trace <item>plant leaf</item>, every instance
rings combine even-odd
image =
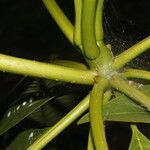
[[[103,114],[104,120],[109,121],[113,121],[130,122],[137,122],[146,123],[150,123],[150,112],[146,110],[142,107],[138,105],[134,102],[128,97],[122,94],[123,95],[118,96],[107,103],[104,106]],[[81,118],[78,122],[77,124],[82,124],[88,122],[89,122],[89,114],[87,114]],[[147,86],[143,86],[142,90],[146,93],[149,94],[150,94],[150,85],[145,85]]]
[[[133,125],[131,126],[132,130],[132,138],[130,143],[129,150],[149,150],[150,148],[150,140],[146,137],[139,131],[135,125]]]
[[[11,144],[5,149],[8,150],[26,150],[28,146],[29,147],[32,143],[34,143],[35,140],[39,138],[39,136],[46,132],[46,131],[50,129],[51,128],[44,128],[42,129],[32,129],[21,132],[15,139],[16,140],[13,140]]]
[[[82,124],[90,122],[89,121],[89,113],[87,113],[81,117],[77,122],[77,125],[81,125]]]
[[[111,121],[115,121],[132,122],[137,122],[150,123],[150,112],[149,112],[143,108],[144,107],[138,105],[132,101],[132,100],[127,97],[123,95],[111,101],[104,106],[104,110],[103,112],[104,116],[104,120]]]
[[[49,98],[43,99],[36,101],[33,102],[29,100],[28,102],[26,101],[24,101],[21,105],[17,105],[9,109],[4,116],[0,122],[0,135],[4,133],[11,128],[17,124],[22,120],[32,113],[33,112],[49,101],[53,99],[55,97],[51,97]]]
[[[30,115],[27,117],[35,121],[41,125],[44,126],[49,126],[49,127],[53,125],[59,121],[62,117],[74,107],[77,103],[76,97],[73,95],[63,95],[65,96],[61,96],[56,98],[52,101],[46,105],[45,105],[41,107],[36,111],[34,112]]]
[[[24,96],[29,95],[30,95],[34,93],[38,93],[42,90],[40,88],[40,84],[39,80],[36,79],[34,80],[30,83],[22,94],[23,96],[26,95]]]

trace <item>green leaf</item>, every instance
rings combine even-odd
[[[49,126],[49,127],[53,125],[59,121],[64,115],[64,114],[70,110],[75,106],[77,102],[75,96],[71,95],[63,95],[65,96],[61,96],[56,98],[52,101],[52,104],[51,102],[46,105],[45,105],[41,107],[36,111],[34,112],[30,115],[27,117],[35,121],[41,125],[44,126]]]
[[[32,129],[21,132],[15,139],[16,140],[13,140],[11,144],[5,149],[7,150],[26,150],[27,148],[28,147],[37,139],[44,133],[51,128],[45,128],[43,129]]]
[[[132,137],[131,142],[129,148],[129,150],[150,150],[150,143],[149,139],[144,136],[137,128],[135,125],[133,125],[131,126],[132,130]]]
[[[12,89],[8,94],[5,100],[6,101],[8,101],[6,102],[10,104],[6,107],[8,108],[8,106],[10,107],[9,108],[22,102],[26,99],[31,99],[29,98],[36,99],[42,99],[42,95],[41,95],[43,91],[43,90],[40,83],[39,79],[33,78],[34,79],[25,76],[25,77],[22,78]]]
[[[144,93],[150,96],[150,83],[149,85],[145,85],[140,88]]]
[[[146,123],[150,123],[150,112],[146,110],[141,106],[140,106],[134,102],[129,98],[126,96],[122,94],[123,95],[118,96],[110,101],[104,105],[103,114],[104,120],[108,121],[112,121],[129,122],[135,122]],[[82,124],[88,122],[89,122],[89,114],[87,114],[81,118],[78,122],[77,124]],[[145,85],[147,86],[143,86],[142,91],[148,94],[150,94],[150,85]]]
[[[43,99],[36,101],[32,102],[32,100],[26,101],[25,101],[21,104],[13,107],[9,109],[3,117],[1,121],[0,122],[0,135],[4,133],[11,128],[17,124],[22,120],[32,113],[33,112],[49,101],[53,99],[55,97],[51,97],[49,98]]]
[[[85,124],[83,123],[88,123],[89,121],[89,113],[87,113],[81,117],[77,122],[78,125]]]
[[[115,121],[132,122],[137,122],[150,123],[150,112],[149,112],[143,108],[144,107],[138,105],[132,101],[132,100],[127,97],[123,95],[121,96],[116,98],[105,105],[104,108],[103,115],[104,113],[104,120],[111,121]]]
[[[22,94],[23,96],[26,95],[31,95],[31,94],[40,92],[41,88],[40,90],[40,84],[39,80],[36,79],[34,80],[30,83]]]

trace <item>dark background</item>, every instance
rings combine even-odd
[[[29,59],[44,61],[50,56],[55,57],[59,54],[62,58],[70,60],[74,60],[83,61],[82,57],[67,40],[66,38],[57,26],[45,8],[41,0],[0,0],[0,53],[19,57]],[[127,48],[139,41],[150,35],[150,0],[125,0],[127,1],[119,0],[105,0],[104,19],[105,42],[112,45],[114,54],[118,54]],[[7,95],[7,94],[14,86],[19,80],[21,76],[11,74],[0,72],[0,97],[3,101]],[[150,53],[147,51],[135,60],[129,65],[135,68],[141,68],[149,70],[150,68]],[[74,22],[74,13],[73,0],[56,0],[59,4],[73,24]],[[122,136],[121,129],[130,134],[127,128],[121,124],[116,125],[112,124],[112,127],[109,127],[108,130],[110,134],[118,133],[118,135]],[[112,142],[117,142],[118,139],[109,137]],[[79,141],[82,146],[82,135]],[[2,110],[3,108],[2,102],[0,106]],[[125,138],[128,139],[128,135],[125,135]],[[120,131],[117,130],[120,126]],[[83,148],[85,145],[83,142]],[[120,143],[121,145],[126,143]]]
[[[45,56],[50,55],[52,52],[57,53],[57,51],[62,52],[62,51],[67,53],[73,50],[69,43],[54,22],[48,12],[43,5],[41,0],[0,0],[0,49],[1,53],[9,54],[18,56],[26,58],[30,57],[33,59],[45,59]],[[115,42],[116,40],[122,43],[123,46],[128,47],[134,43],[148,36],[150,32],[150,14],[149,7],[150,9],[150,4],[149,0],[143,0],[145,1],[137,0],[128,0],[124,1],[120,0],[105,0],[105,8],[104,17],[106,36],[105,38],[111,43]],[[74,24],[74,13],[73,0],[57,0],[60,5],[65,12],[69,18]],[[119,48],[116,50],[120,50]]]

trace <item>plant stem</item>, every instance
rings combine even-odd
[[[116,57],[114,62],[113,67],[116,69],[118,69],[122,67],[130,61],[139,55],[143,52],[150,48],[150,36],[146,38],[133,46],[122,53]]]
[[[82,10],[82,6],[83,0],[74,0],[75,12],[75,27],[74,31],[75,29],[74,34],[74,39],[75,45],[79,48],[81,49],[79,50],[82,50],[82,46],[81,35],[81,22]]]
[[[27,75],[42,78],[56,80],[74,83],[85,84],[92,84],[94,83],[94,79],[96,75],[96,73],[91,71],[86,71],[78,69],[69,68],[69,67],[60,66],[52,64],[45,63],[34,61],[29,60],[15,57],[0,54],[0,70],[4,72],[17,73],[15,74]]]
[[[70,21],[68,19],[60,8],[55,1],[56,0],[42,0],[47,9],[55,21],[62,31],[66,36],[71,43],[73,44],[73,36],[74,28]]]
[[[150,71],[141,70],[137,69],[128,69],[123,73],[123,77],[124,76],[128,78],[138,78],[150,80]]]
[[[88,70],[87,66],[86,65],[79,62],[72,61],[66,60],[53,60],[48,62],[50,62],[50,63],[62,66],[67,67],[78,69],[83,70]]]
[[[135,130],[138,130],[137,126],[132,124],[131,127],[133,133]]]
[[[107,86],[107,80],[105,79],[103,79],[97,83],[95,83],[91,93],[90,102],[90,120],[92,132],[93,137],[95,146],[97,150],[108,150],[105,134],[105,130],[103,122],[102,110],[103,106],[103,100],[102,102],[104,92]]]
[[[95,14],[96,10],[97,0],[84,0],[83,4],[82,19],[81,29],[82,35],[81,34],[82,38],[82,41],[83,47],[85,54],[86,57],[91,60],[95,59],[99,56],[100,52],[100,50],[97,45],[96,41],[95,32]]]
[[[107,90],[104,94],[103,99],[103,105],[107,103],[110,99],[112,97],[112,93],[111,90]]]
[[[88,139],[88,143],[87,150],[94,150],[94,146],[93,139],[91,131],[91,130],[90,128]]]
[[[132,138],[134,133],[135,134],[136,134],[138,138],[137,132],[138,133],[139,132],[138,127],[134,124],[130,125],[130,126],[132,130]]]
[[[103,24],[102,26],[103,19],[102,21],[103,17],[103,0],[98,0],[96,12],[96,18],[95,22],[96,20],[95,25],[95,31],[97,44],[99,45],[99,42],[103,41]]]
[[[125,94],[134,100],[138,103],[140,104],[149,110],[150,110],[150,97],[146,95],[142,92],[136,87],[129,84],[130,83],[124,80],[120,77],[118,76],[114,76],[110,82],[111,86],[119,91],[123,92]]]
[[[63,118],[47,132],[45,134],[41,135],[41,137],[34,142],[27,150],[37,150],[41,149],[48,143],[52,140],[67,127],[74,121],[82,114],[87,110],[89,106],[89,101],[90,97],[89,95],[87,96],[73,109]]]

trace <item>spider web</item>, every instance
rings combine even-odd
[[[139,13],[138,9],[147,8],[150,6],[150,2],[146,1],[144,3],[140,2],[138,2],[134,0],[130,2],[123,2],[119,0],[107,0],[105,1],[104,10],[104,17],[103,15],[104,21],[104,36],[105,42],[111,44],[112,48],[112,50],[115,56],[119,54],[136,43],[150,35],[150,21],[148,21],[150,17],[150,13],[147,13],[147,10],[143,11]],[[136,58],[131,62],[128,65],[133,68],[137,68],[141,69],[150,70],[150,51],[149,53],[148,50]]]

